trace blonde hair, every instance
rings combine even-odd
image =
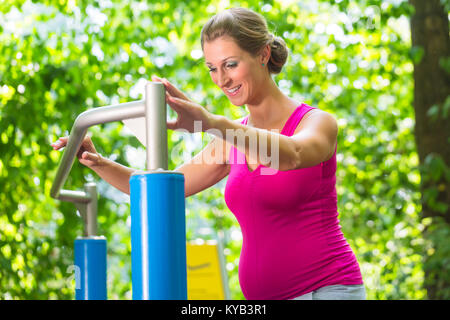
[[[258,55],[267,44],[270,44],[271,50],[271,57],[267,64],[268,69],[271,74],[276,74],[280,73],[283,66],[286,62],[288,55],[288,51],[285,41],[281,38],[269,33],[266,20],[262,15],[245,8],[232,8],[217,14],[210,18],[208,22],[203,27],[201,33],[201,45],[203,50],[205,41],[212,41],[223,36],[228,36],[232,38],[242,50],[244,50],[254,56]]]

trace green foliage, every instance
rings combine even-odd
[[[448,168],[441,156],[431,153],[425,158],[424,164],[420,167],[422,179],[422,184],[425,186],[423,194],[423,202],[433,211],[444,215],[448,212],[449,204],[439,200],[438,197],[439,193],[444,192],[446,187],[450,182],[450,168]]]
[[[424,233],[426,240],[426,252],[424,260],[423,268],[427,273],[427,277],[424,282],[424,286],[429,287],[433,292],[432,297],[439,299],[450,299],[450,289],[447,284],[450,283],[450,231],[446,217],[449,211],[449,204],[444,201],[446,186],[450,185],[450,169],[440,155],[429,153],[420,169],[422,178],[423,190],[425,190],[422,195],[424,204],[433,212],[434,216],[425,218],[424,222],[427,226]]]
[[[0,187],[0,297],[7,299],[72,299],[74,288],[68,269],[73,262],[73,240],[82,233],[81,222],[73,205],[53,200],[48,196],[62,154],[52,150],[49,143],[68,133],[77,115],[90,108],[142,99],[142,81],[154,74],[168,78],[194,100],[216,113],[235,119],[247,114],[245,109],[234,107],[212,82],[200,54],[199,30],[209,17],[221,9],[240,5],[259,11],[267,18],[272,31],[286,40],[290,53],[286,68],[275,79],[281,88],[292,97],[332,113],[339,122],[337,187],[342,228],[360,263],[369,299],[424,299],[423,278],[424,222],[420,220],[420,175],[413,134],[414,118],[412,105],[413,65],[421,51],[411,52],[408,15],[413,11],[407,2],[366,0],[318,1],[184,1],[21,1],[2,2],[0,6]],[[129,200],[78,163],[75,163],[65,189],[80,189],[85,181],[97,181],[99,188],[99,233],[108,238],[108,297],[114,299],[131,299]],[[220,237],[224,240],[228,274],[233,299],[244,299],[239,287],[237,272],[241,244],[239,226],[223,200],[224,180],[217,185],[187,200],[187,239]],[[120,122],[92,128],[90,132],[100,153],[128,166],[143,170],[145,153],[135,138],[124,133]],[[175,168],[205,145],[209,137],[205,134],[186,135],[169,131],[170,169]],[[446,247],[433,260],[440,266],[445,265]],[[443,227],[441,233],[448,237],[448,231]]]
[[[449,12],[450,10],[450,0],[440,0],[441,4],[443,7],[445,11]]]
[[[441,217],[435,217],[433,218],[427,218],[429,225],[426,231],[428,241],[427,244],[427,252],[424,264],[424,269],[429,275],[424,284],[426,286],[432,286],[437,288],[436,291],[435,298],[446,300],[450,299],[450,289],[447,284],[450,283],[450,230],[448,227],[448,223]]]

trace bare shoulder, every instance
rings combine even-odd
[[[326,161],[330,159],[334,153],[337,141],[338,129],[337,121],[333,115],[322,110],[314,109],[308,112],[302,119],[293,136],[304,141],[307,141],[313,145],[315,149],[320,151],[323,156],[321,161]]]
[[[315,108],[306,113],[296,128],[295,133],[297,133],[305,129],[319,129],[320,131],[325,130],[329,134],[333,135],[337,135],[338,126],[336,118],[330,113],[319,109]]]

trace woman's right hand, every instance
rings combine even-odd
[[[90,168],[92,168],[101,165],[102,160],[102,156],[97,152],[93,143],[89,136],[85,136],[81,145],[77,153],[77,157],[82,164]],[[66,146],[68,142],[68,137],[60,137],[57,141],[51,144],[54,150],[58,150]]]

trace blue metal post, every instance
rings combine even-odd
[[[76,239],[74,243],[75,276],[76,288],[75,295],[76,300],[107,300],[107,243],[105,238],[92,236],[93,237],[81,238]]]
[[[162,170],[134,175],[130,178],[131,227],[132,289],[132,298],[138,300],[187,300],[186,245],[184,175],[178,172]]]

